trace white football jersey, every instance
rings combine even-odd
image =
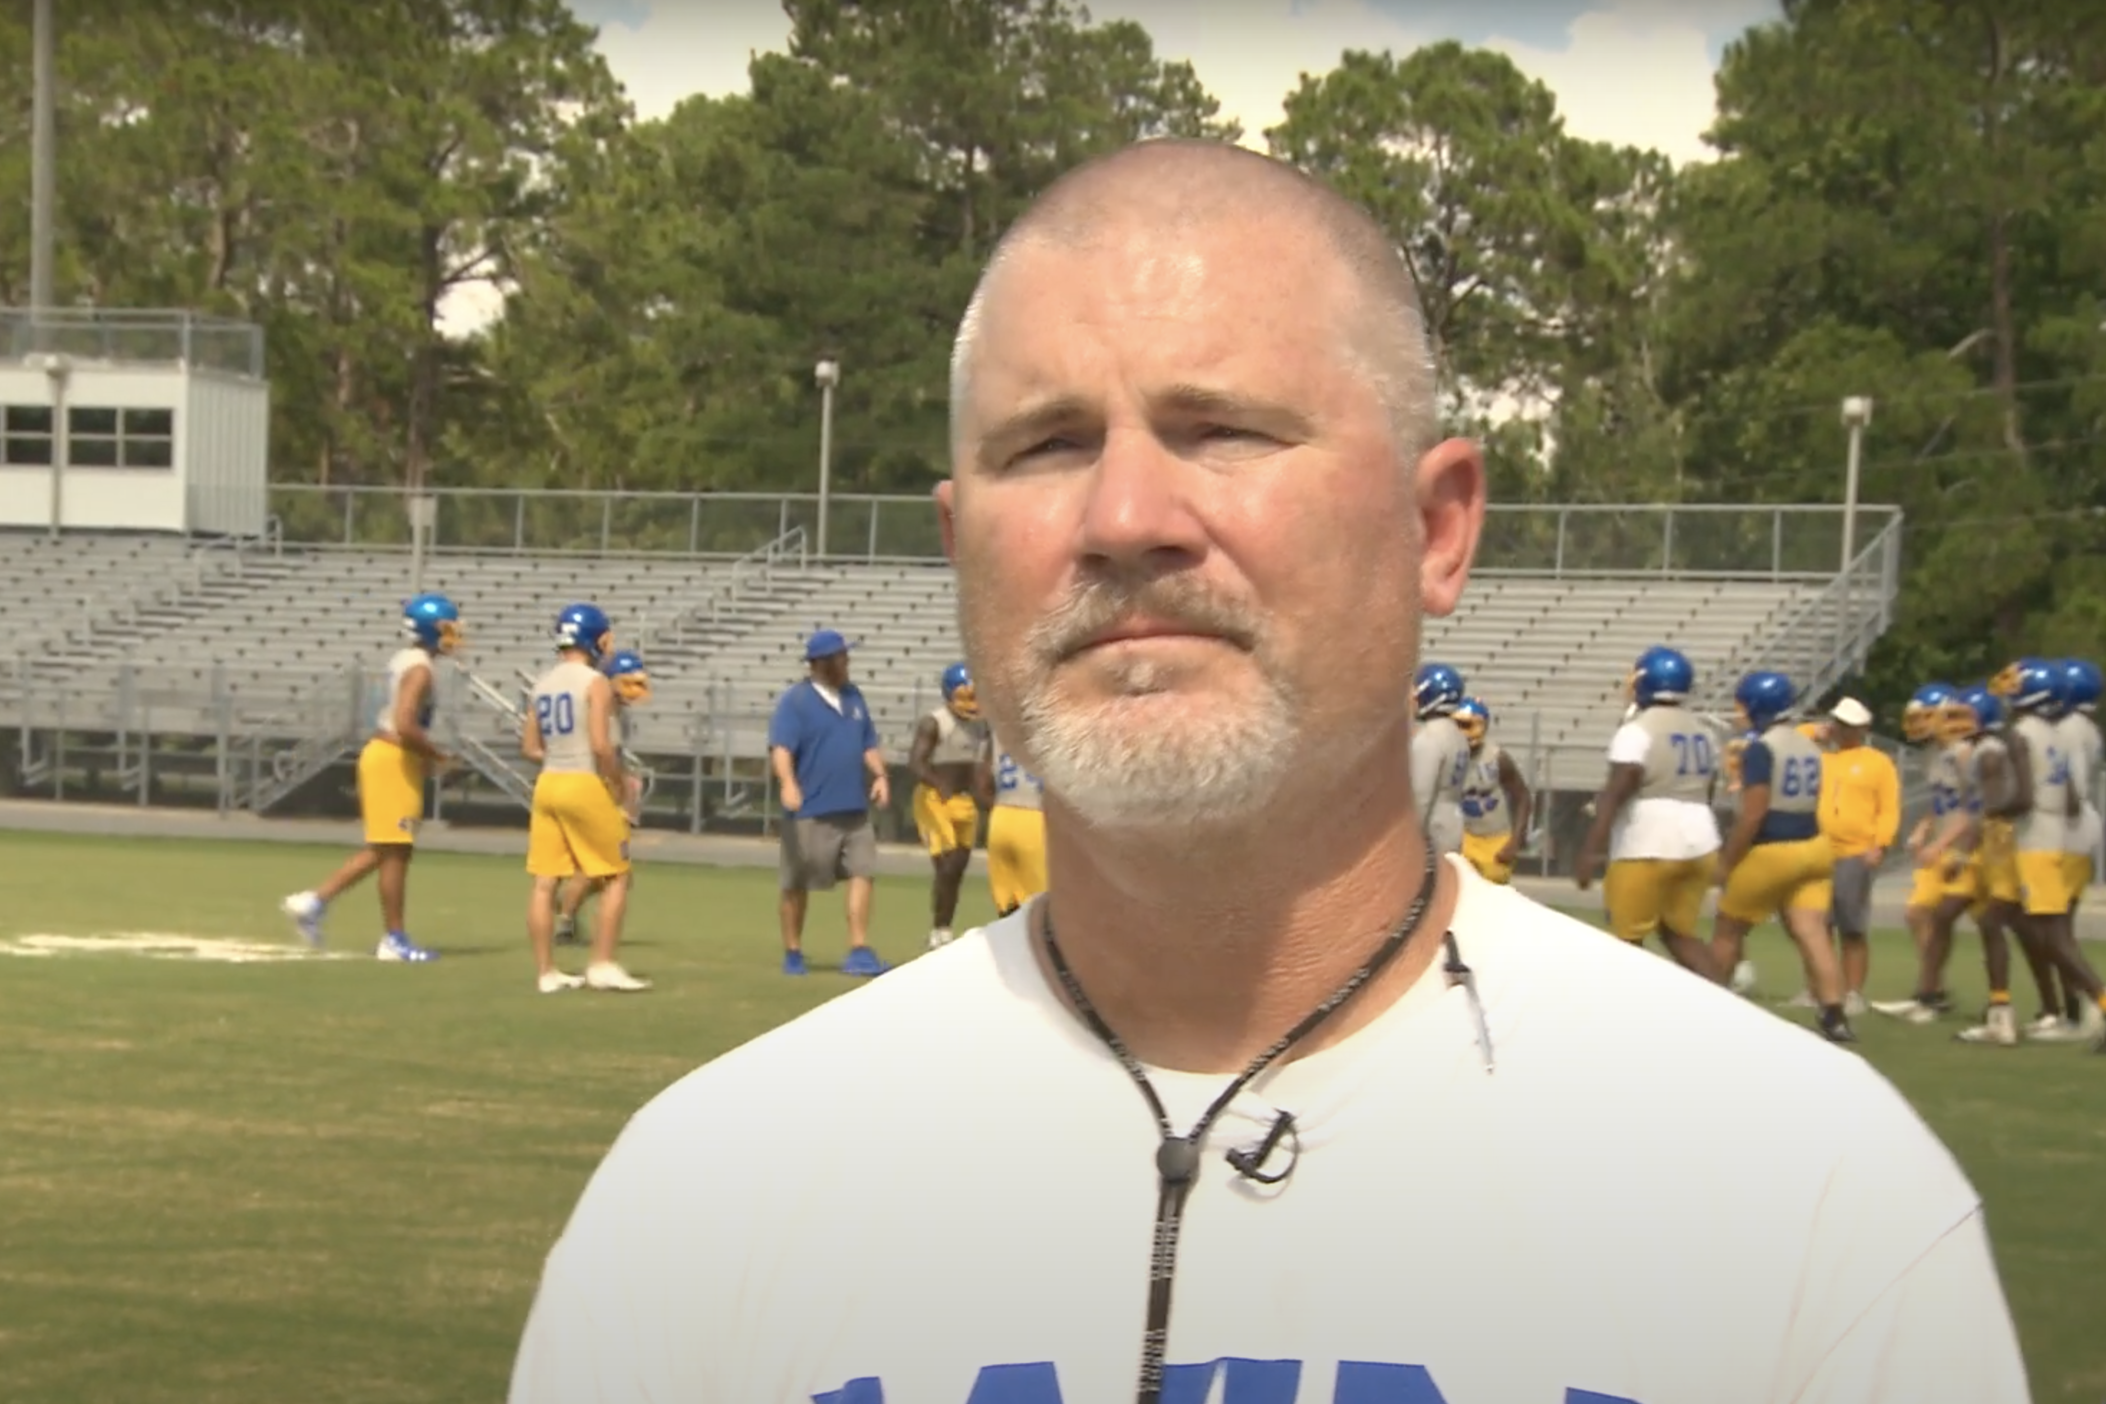
[[[1462,797],[1468,778],[1470,755],[1468,739],[1451,716],[1436,716],[1418,721],[1412,733],[1410,764],[1415,800],[1423,827],[1438,851],[1450,853],[1460,850],[1463,832]]]

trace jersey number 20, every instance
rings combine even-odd
[[[575,729],[575,704],[571,693],[554,694],[535,697],[536,713],[539,727],[544,737],[570,735]]]

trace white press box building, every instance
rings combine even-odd
[[[0,527],[169,532],[203,536],[256,536],[264,532],[267,512],[269,400],[260,327],[190,312],[68,308],[0,313]]]

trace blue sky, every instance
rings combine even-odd
[[[1309,0],[1098,0],[1087,7],[1097,19],[1133,19],[1148,29],[1165,57],[1188,59],[1255,145],[1302,72],[1326,72],[1346,47],[1403,51],[1444,38],[1499,50],[1556,91],[1570,130],[1589,138],[1654,146],[1680,161],[1706,158],[1699,136],[1711,119],[1711,77],[1728,43],[1751,24],[1778,16],[1776,0]],[[746,64],[753,51],[780,48],[789,25],[775,0],[571,0],[576,14],[601,28],[600,47],[643,116],[660,116],[686,94],[743,91]]]

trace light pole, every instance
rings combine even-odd
[[[1842,610],[1838,623],[1847,647],[1853,650],[1858,633],[1854,616],[1854,593],[1851,573],[1855,554],[1855,522],[1859,492],[1862,436],[1872,417],[1873,402],[1869,397],[1851,396],[1844,399],[1841,406],[1842,419],[1848,431],[1848,445],[1842,529],[1841,578]]]
[[[840,380],[840,365],[835,359],[823,359],[815,366],[815,379],[822,393],[819,478],[816,532],[816,552],[821,561],[827,557],[828,543],[834,390]]]
[[[1873,402],[1869,397],[1853,396],[1844,399],[1841,406],[1842,420],[1849,432],[1842,534],[1842,569],[1847,572],[1853,562],[1855,551],[1855,521],[1859,492],[1862,435],[1872,416]]]
[[[68,384],[72,367],[70,358],[61,354],[39,353],[31,358],[30,364],[43,370],[49,379],[52,418],[49,525],[49,536],[55,540],[61,535],[63,510],[63,484],[70,454]]]
[[[55,185],[55,66],[52,0],[35,0],[33,11],[33,57],[30,294],[32,346],[42,350],[42,322],[55,300],[53,264]]]

